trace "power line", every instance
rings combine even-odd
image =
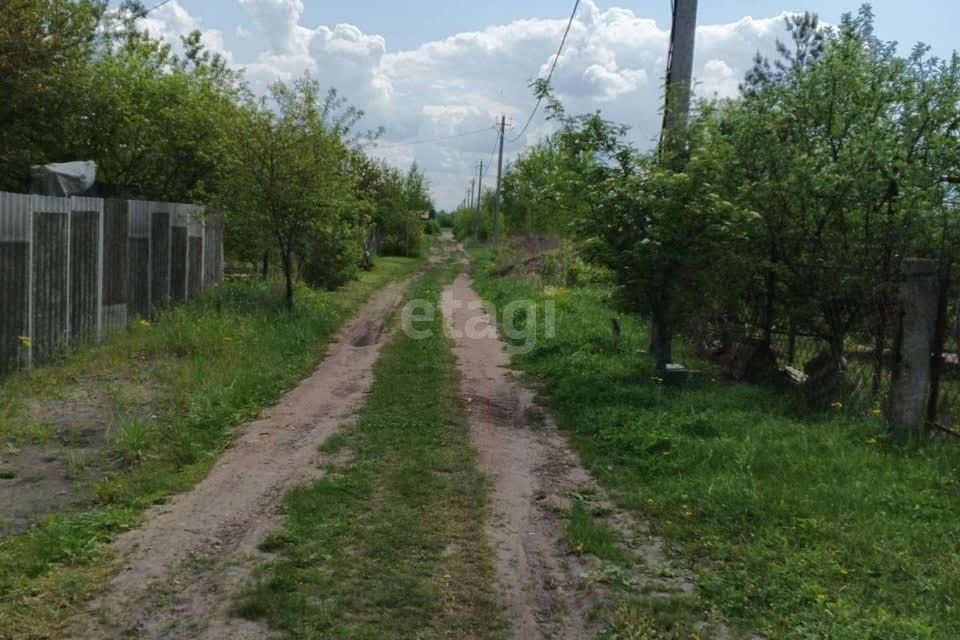
[[[172,1],[173,0],[162,0],[150,8],[145,10],[140,17],[146,17],[147,15]]]
[[[499,127],[496,127],[498,134],[495,138],[493,148],[490,153],[488,159],[487,163],[486,163],[488,167],[491,167],[493,158],[497,151],[497,148],[501,133],[499,130]]]
[[[387,148],[401,146],[410,146],[433,143],[475,135],[493,130],[497,127],[492,126],[479,130],[466,132],[438,138],[386,144],[382,144],[375,140],[370,143],[379,148]]]
[[[553,61],[550,71],[546,79],[546,84],[548,87],[558,63],[561,54],[577,13],[580,2],[580,0],[576,0],[574,7],[556,56]],[[520,133],[514,138],[507,142],[511,143],[515,142],[523,136],[536,114],[542,102],[543,96],[541,95],[538,99],[536,104],[530,116]]]

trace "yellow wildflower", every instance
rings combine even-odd
[[[822,604],[826,602],[828,597],[824,594],[818,594],[816,598],[818,602]]]
[[[881,416],[882,414],[882,410],[879,408],[874,408],[872,411],[873,415],[877,416]]]
[[[138,322],[139,327],[148,328],[151,326],[151,323],[145,319],[141,319]]]
[[[878,442],[876,438],[870,438],[866,440],[866,443],[869,445],[873,445],[878,443],[876,442]]]
[[[23,348],[30,349],[32,346],[32,339],[27,336],[18,336],[18,340]]]

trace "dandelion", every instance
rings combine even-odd
[[[575,548],[575,551],[579,554],[583,554],[585,549],[583,544],[577,544]]]
[[[876,438],[870,438],[866,440],[866,443],[869,445],[874,445],[878,442]]]
[[[23,348],[30,349],[32,346],[32,339],[27,336],[18,336],[18,340],[20,344]]]
[[[143,328],[147,328],[151,327],[151,323],[145,319],[141,319],[138,321],[138,325]]]
[[[874,408],[872,411],[873,415],[877,416],[881,416],[882,414],[882,410],[879,408]]]

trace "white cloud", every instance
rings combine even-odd
[[[210,51],[221,54],[226,60],[232,61],[232,55],[225,45],[223,33],[220,29],[203,29],[200,20],[193,16],[180,4],[179,0],[175,0],[163,5],[138,22],[139,28],[148,30],[152,35],[163,38],[172,44],[175,50],[181,50],[181,37],[187,35],[196,30],[202,31],[202,40]]]
[[[303,0],[238,0],[250,19],[248,43],[259,42],[260,50],[253,60],[246,61],[247,75],[255,89],[261,90],[277,79],[290,80],[307,70],[367,112],[370,125],[386,125],[384,144],[376,153],[403,167],[415,158],[428,174],[440,207],[456,205],[477,161],[488,157],[494,141],[493,132],[416,146],[397,146],[398,142],[439,138],[492,126],[501,112],[507,114],[515,136],[535,104],[528,85],[531,78],[547,74],[566,25],[566,19],[523,19],[422,44],[413,50],[390,52],[385,38],[348,24],[303,26]],[[632,125],[632,137],[643,146],[655,140],[660,122],[661,88],[669,36],[668,27],[623,8],[600,9],[594,0],[584,0],[554,75],[554,88],[571,113],[603,109],[606,118]],[[757,49],[772,54],[774,40],[783,33],[783,15],[761,19],[747,17],[730,24],[700,26],[697,35],[697,52],[694,71],[699,96],[733,96]],[[198,24],[175,0],[151,16],[162,34],[183,33]],[[551,129],[541,113],[531,125],[523,139],[508,148],[510,157]],[[222,34],[211,32],[211,43],[222,45]]]

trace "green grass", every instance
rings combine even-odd
[[[556,336],[546,338],[541,324],[535,350],[514,358],[514,364],[538,383],[560,426],[569,431],[584,463],[618,503],[640,515],[665,541],[669,556],[697,572],[697,599],[662,602],[628,593],[619,611],[615,637],[691,637],[671,616],[693,620],[704,613],[731,621],[736,634],[762,633],[773,639],[951,639],[960,637],[960,448],[954,442],[934,442],[919,448],[899,447],[887,439],[885,426],[873,415],[841,411],[803,415],[791,400],[769,388],[723,383],[710,375],[696,388],[666,387],[655,379],[647,356],[644,323],[614,311],[610,289],[596,286],[547,291],[521,278],[494,278],[488,270],[494,258],[489,251],[477,251],[476,284],[482,296],[502,307],[511,300],[529,299],[542,304],[549,295],[557,304]],[[582,515],[574,514],[568,535],[604,550]],[[623,343],[619,353],[610,343],[610,317],[621,316]]]
[[[22,446],[49,436],[49,430],[22,421],[21,411],[33,401],[74,395],[78,389],[99,389],[108,396],[112,420],[100,461],[110,472],[94,489],[90,503],[78,512],[48,516],[26,532],[0,540],[0,639],[60,637],[60,625],[101,585],[112,570],[104,558],[106,542],[122,531],[138,525],[143,509],[173,493],[187,489],[204,476],[220,452],[232,439],[233,429],[271,404],[311,370],[322,356],[329,338],[342,322],[382,284],[412,274],[420,261],[396,258],[379,259],[375,270],[334,293],[318,292],[302,287],[297,290],[297,309],[292,313],[282,310],[279,283],[258,281],[222,283],[197,302],[167,311],[154,324],[136,323],[130,332],[104,344],[80,350],[55,365],[13,376],[0,387],[0,446]],[[150,415],[141,415],[144,404]]]
[[[477,468],[458,387],[456,365],[438,313],[432,321],[416,321],[416,330],[432,329],[432,337],[418,341],[400,333],[386,346],[376,368],[370,399],[357,424],[332,437],[323,448],[329,454],[350,451],[348,466],[330,469],[324,479],[292,491],[285,499],[283,529],[267,539],[261,547],[277,555],[260,571],[254,585],[237,600],[240,615],[264,621],[293,638],[499,638],[504,627],[495,586],[495,568],[483,534],[487,483]],[[438,301],[443,269],[432,269],[418,284],[410,297]]]

